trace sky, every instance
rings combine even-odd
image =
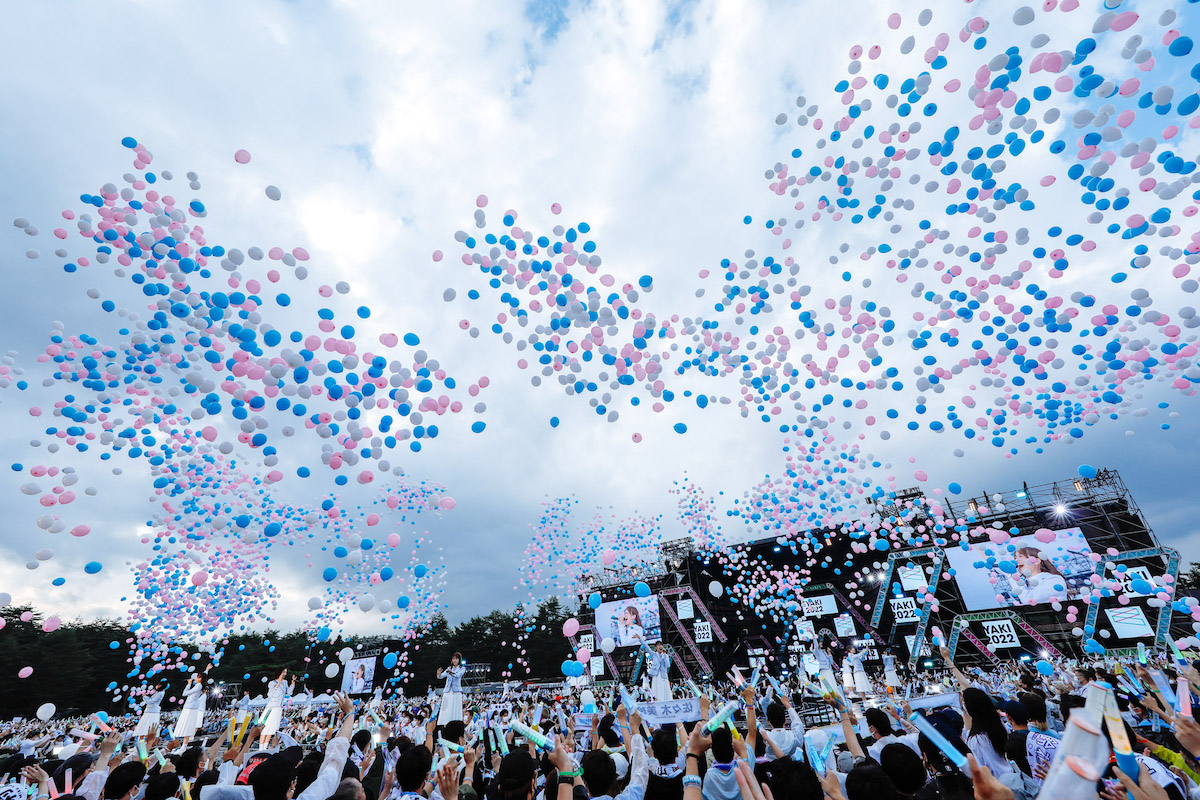
[[[932,24],[917,26],[916,7],[812,2],[501,2],[406,4],[349,0],[245,3],[216,0],[203,4],[147,2],[24,4],[17,23],[0,29],[0,45],[21,70],[0,84],[0,223],[0,287],[10,303],[0,322],[4,349],[30,376],[30,389],[0,391],[0,436],[13,462],[70,465],[96,494],[79,498],[70,523],[88,521],[94,532],[76,540],[38,528],[38,497],[21,493],[29,475],[7,470],[0,479],[0,592],[65,617],[119,617],[127,603],[154,500],[144,465],[123,462],[121,475],[91,454],[45,453],[43,427],[28,408],[53,396],[36,361],[55,319],[107,341],[121,323],[86,294],[130,298],[126,283],[99,264],[69,275],[52,254],[62,210],[131,169],[126,135],[147,146],[177,196],[203,198],[207,236],[230,247],[304,247],[311,255],[308,283],[286,278],[298,302],[270,312],[276,328],[312,323],[316,284],[346,281],[350,292],[330,299],[341,317],[369,304],[363,334],[415,331],[429,354],[465,382],[488,376],[484,434],[448,422],[436,445],[390,458],[411,479],[441,483],[457,507],[418,519],[445,564],[445,611],[453,622],[528,598],[515,584],[544,501],[569,495],[617,525],[633,515],[663,516],[656,538],[681,536],[672,488],[685,478],[728,503],[782,467],[782,433],[729,405],[678,404],[662,415],[624,403],[614,423],[550,381],[534,387],[513,348],[486,331],[496,312],[462,301],[470,289],[487,290],[477,270],[463,267],[456,231],[474,232],[478,196],[486,195],[489,231],[510,208],[530,232],[587,221],[609,271],[623,283],[654,275],[639,304],[662,317],[711,315],[715,283],[696,276],[750,250],[773,253],[780,239],[758,223],[791,212],[763,175],[825,135],[797,125],[799,95],[829,123],[843,114],[839,90],[853,45],[883,44],[884,53],[869,71],[906,75],[899,42],[916,33],[919,55],[941,30],[955,34],[982,9],[958,2],[931,3]],[[872,427],[850,411],[847,432],[903,488],[914,484],[912,456],[936,488],[956,480],[969,494],[1070,478],[1081,464],[1118,468],[1154,531],[1189,560],[1200,545],[1194,502],[1198,425],[1192,398],[1160,381],[1139,388],[1115,420],[1099,419],[1086,435],[1018,453],[885,421]],[[851,258],[887,231],[880,222],[855,226],[814,223],[790,235],[813,296],[869,298],[908,313],[920,306],[911,286],[876,262],[860,267]],[[1055,291],[1094,291],[1125,306],[1131,290],[1144,286],[1165,313],[1175,314],[1189,300],[1165,259],[1117,287],[1107,278],[1131,257],[1119,239],[1081,255]],[[329,555],[299,545],[272,551],[270,579],[282,595],[272,621],[285,629],[311,619],[303,600],[325,589],[319,574]],[[1066,48],[1088,35],[1101,4],[1085,1],[1077,12],[1044,18],[1017,32],[1007,9],[996,10],[989,40],[1024,44],[1039,30]],[[1087,212],[1064,180],[1040,193],[1037,224],[1082,230]],[[1031,151],[1009,165],[1009,176],[1033,187],[1042,173],[1064,170],[1069,157]],[[286,502],[306,502],[334,488],[327,472],[304,482],[290,477],[271,490]],[[299,435],[279,454],[285,473],[318,461],[321,446]],[[976,109],[962,96],[948,97],[928,126],[965,125]],[[1097,70],[1128,71],[1120,37],[1100,40]],[[392,622],[353,611],[344,618],[347,633],[387,633]],[[1160,54],[1155,80],[1184,87],[1189,67]],[[1126,2],[1119,10],[1140,10],[1149,48],[1163,4]],[[901,182],[888,199],[941,209]],[[943,76],[972,80],[977,62],[962,54]],[[887,357],[907,375],[919,357],[898,347]],[[369,504],[377,495],[353,485],[340,493],[349,504]],[[1180,2],[1174,27],[1190,34],[1196,11]],[[1128,135],[1155,136],[1162,124],[1140,117]],[[970,222],[943,218],[938,224],[962,241]],[[1195,130],[1185,130],[1176,149],[1195,153]],[[37,237],[4,221],[19,218],[39,227]],[[34,571],[26,566],[43,548],[55,552]],[[730,537],[750,535],[729,518],[721,522]],[[1096,109],[1100,101],[1071,99],[1069,110]],[[737,398],[730,381],[703,391]],[[886,24],[893,9],[907,17],[900,31]],[[458,323],[465,318],[485,331],[473,339]],[[96,559],[106,567],[86,577],[81,566]],[[253,154],[249,165],[233,161],[239,148]]]

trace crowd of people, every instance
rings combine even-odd
[[[478,692],[463,686],[461,655],[438,671],[446,685],[424,695],[299,697],[286,669],[268,678],[265,703],[253,709],[248,694],[208,709],[204,673],[193,673],[172,711],[164,711],[165,685],[148,686],[140,714],[17,719],[0,725],[0,800],[449,800],[585,800],[590,797],[623,800],[969,800],[1182,800],[1200,797],[1200,728],[1192,717],[1192,692],[1200,689],[1200,672],[1178,655],[1096,661],[1011,662],[989,669],[960,670],[943,647],[943,671],[904,675],[887,652],[879,670],[867,669],[863,652],[838,653],[827,640],[813,647],[813,673],[775,669],[733,670],[717,681],[671,680],[672,657],[662,645],[648,655],[644,684],[506,685]]]

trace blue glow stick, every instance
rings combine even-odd
[[[752,673],[748,684],[752,687],[756,687],[760,674],[760,667],[755,667]]]
[[[910,722],[946,755],[948,759],[958,767],[960,771],[966,771],[968,767],[967,757],[956,748],[926,719],[917,712],[913,712],[909,717]]]
[[[452,752],[459,753],[464,752],[464,747],[455,743],[450,742],[440,737],[438,739],[438,745],[443,748]]]
[[[511,729],[536,746],[548,752],[553,752],[555,749],[555,744],[553,740],[543,734],[534,730],[522,722],[518,719],[514,718],[510,724]]]
[[[1137,657],[1139,664],[1145,666],[1148,662],[1147,650],[1143,642],[1137,642]]]
[[[824,759],[821,758],[819,752],[806,737],[805,744],[811,766],[819,775],[824,776],[826,771],[826,765]]]
[[[1152,669],[1150,672],[1151,677],[1163,698],[1165,702],[1169,704],[1172,709],[1178,708],[1178,700],[1168,681],[1162,671],[1157,669]]]

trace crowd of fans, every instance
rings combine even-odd
[[[1200,671],[1178,658],[1083,663],[1063,659],[1050,671],[1019,662],[962,672],[944,651],[945,673],[866,675],[861,659],[853,660],[841,685],[832,685],[828,668],[814,676],[729,673],[726,678],[699,686],[690,680],[669,684],[673,700],[663,701],[663,687],[598,686],[516,687],[465,693],[461,719],[439,720],[442,694],[353,699],[336,693],[326,707],[311,701],[289,704],[276,731],[267,734],[244,702],[205,711],[193,737],[172,737],[169,711],[149,727],[136,715],[63,717],[0,722],[0,800],[447,800],[585,800],[590,797],[623,800],[897,800],[1034,800],[1200,800],[1200,728],[1191,716],[1191,693],[1200,689]]]

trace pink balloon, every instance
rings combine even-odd
[[[452,498],[447,496],[442,498],[439,504],[442,509],[449,510],[455,508],[457,502]]]
[[[396,533],[392,533],[388,536],[387,541],[388,545],[394,548],[400,545],[401,541],[401,537]]]
[[[201,434],[204,439],[210,442],[215,441],[218,435],[217,429],[212,426],[207,426],[202,430]]]
[[[33,670],[31,666],[27,666],[20,669],[18,673],[18,677],[23,679],[28,677],[32,674]]]
[[[70,534],[75,537],[83,537],[88,535],[91,531],[90,527],[85,524],[80,524],[71,529]]]
[[[578,619],[574,618],[570,618],[563,623],[562,629],[564,636],[570,637],[578,633],[580,626]]]
[[[608,566],[614,563],[616,559],[616,554],[614,550],[610,549],[606,549],[602,555],[603,565]]]
[[[45,620],[42,626],[42,630],[48,633],[57,630],[61,625],[61,620],[57,617],[52,616]]]
[[[251,155],[246,149],[238,149],[234,155],[235,161],[240,164],[247,164],[251,159]]]
[[[591,657],[591,653],[589,649],[585,648],[581,648],[577,653],[577,660],[581,663],[587,663]]]
[[[201,570],[191,575],[191,583],[196,586],[202,586],[208,579],[208,572]]]
[[[1034,535],[1036,540],[1042,543],[1051,543],[1056,539],[1057,535],[1055,531],[1045,528],[1041,528],[1036,531]]]
[[[372,513],[367,516],[366,520],[367,526],[374,526],[378,524],[380,520],[379,514]]]

